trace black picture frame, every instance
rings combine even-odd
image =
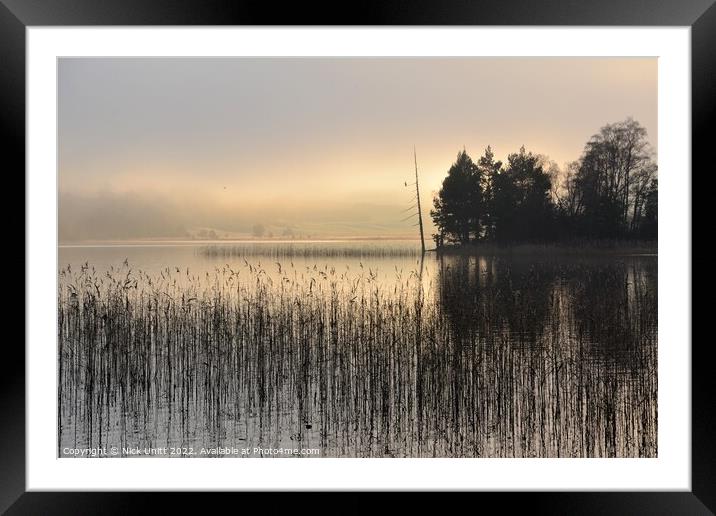
[[[0,106],[5,178],[19,181],[14,188],[6,186],[7,200],[25,191],[25,134],[26,28],[30,26],[146,25],[452,25],[691,26],[692,119],[692,169],[702,164],[705,173],[713,170],[706,163],[716,102],[716,6],[713,0],[589,0],[547,0],[528,2],[515,0],[385,1],[328,6],[295,2],[286,6],[242,0],[231,2],[190,0],[0,0]],[[709,338],[692,345],[692,492],[593,493],[480,493],[508,511],[526,503],[531,512],[599,514],[712,514],[716,509],[715,441],[716,429]],[[140,513],[147,509],[147,494],[97,493],[53,493],[25,492],[25,352],[18,339],[4,339],[6,367],[0,377],[0,510],[12,514],[51,514]],[[186,510],[193,506],[186,495],[163,495],[162,502],[178,503]],[[17,209],[6,217],[17,227]],[[25,277],[33,273],[25,267]]]

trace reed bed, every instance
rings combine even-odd
[[[248,242],[239,244],[227,245],[213,245],[200,247],[197,252],[201,255],[214,258],[241,258],[259,256],[276,259],[303,258],[321,259],[326,258],[415,258],[420,256],[421,252],[418,242],[402,242],[391,245],[365,243],[347,244],[343,242],[300,242],[296,243],[288,242],[274,242],[254,243]]]
[[[387,289],[369,269],[354,273],[316,266],[307,272],[276,262],[274,274],[248,263],[236,268],[226,266],[199,277],[175,268],[151,276],[126,266],[100,274],[88,266],[59,272],[59,446],[319,447],[323,456],[356,457],[653,457],[657,455],[657,399],[656,268],[622,262],[598,268],[591,264],[540,266],[505,261],[442,257],[436,277],[427,281],[418,270],[401,276]]]

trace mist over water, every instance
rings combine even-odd
[[[58,59],[58,234],[61,242],[142,238],[186,238],[203,230],[215,231],[224,238],[248,238],[255,224],[278,236],[289,230],[298,236],[413,236],[414,228],[402,221],[412,193],[403,185],[413,177],[414,149],[426,208],[440,188],[446,172],[461,148],[477,159],[489,144],[500,161],[523,146],[554,161],[560,168],[579,158],[585,143],[603,124],[632,116],[644,126],[655,149],[657,142],[657,58],[591,57],[380,57],[70,58]],[[429,235],[433,222],[426,216],[426,230]]]
[[[658,217],[658,59],[654,57],[392,57],[60,58],[57,64],[58,456],[271,457],[276,449],[311,451],[288,456],[311,457],[657,457],[657,255]],[[414,238],[424,233],[430,253]]]

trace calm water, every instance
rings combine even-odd
[[[427,256],[422,261],[414,242],[332,242],[309,244],[238,244],[231,247],[191,245],[112,247],[64,247],[59,250],[59,455],[66,448],[119,448],[178,448],[197,457],[203,447],[219,456],[274,455],[253,449],[311,449],[313,455],[348,457],[617,457],[657,456],[657,256]]]

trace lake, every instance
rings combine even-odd
[[[417,241],[328,241],[324,242],[281,242],[189,243],[59,247],[58,456],[70,456],[66,449],[118,449],[118,456],[138,455],[131,450],[179,450],[172,456],[469,457],[657,457],[657,257],[653,255],[562,253],[455,255],[420,254]]]

